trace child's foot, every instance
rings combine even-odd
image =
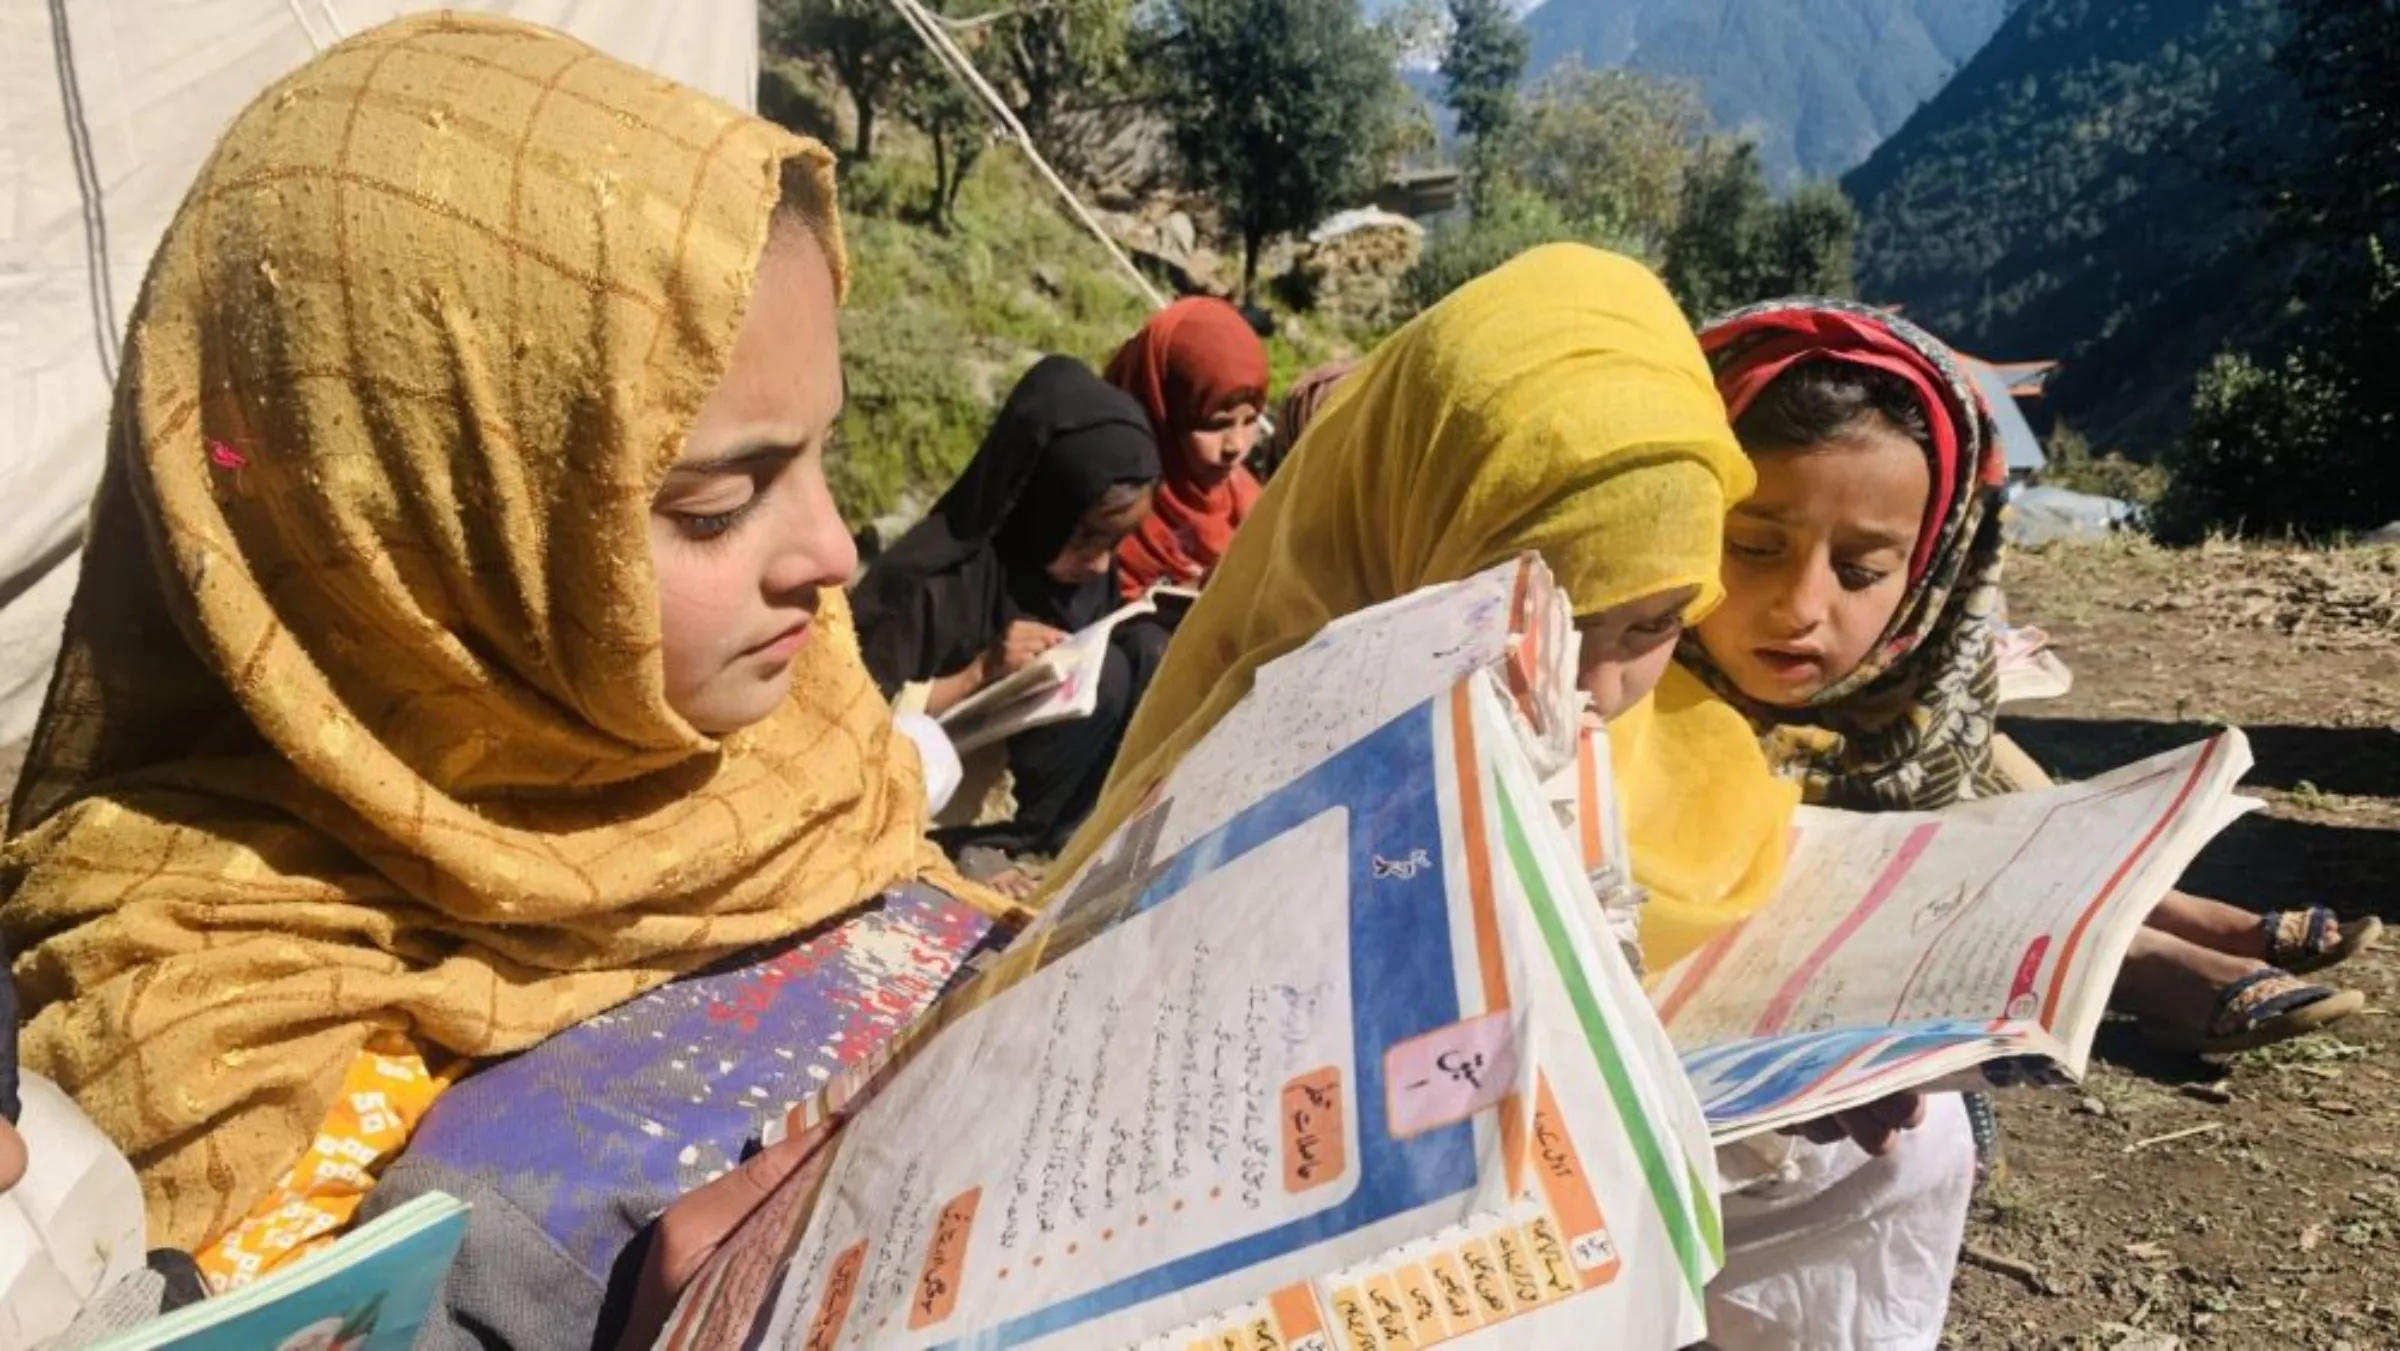
[[[2357,1011],[2365,1002],[2362,994],[2311,983],[2253,958],[2228,954],[2153,928],[2140,931],[2121,970],[2112,1003],[2135,1017],[2146,1037],[2162,1045],[2203,1054],[2221,1054],[2268,1044],[2317,1031]]]
[[[2270,1045],[2321,1031],[2363,1008],[2365,996],[2357,990],[2334,990],[2271,967],[2264,966],[2218,991],[2214,1014],[2200,1029],[2143,1027],[2145,1035],[2158,1045],[2203,1055],[2226,1055]]]
[[[2344,923],[2322,905],[2261,915],[2223,902],[2172,891],[2150,914],[2148,926],[2193,944],[2230,956],[2253,958],[2298,974],[2321,970],[2343,962],[2374,945],[2383,929],[2380,921],[2370,917]]]
[[[2382,930],[2381,921],[2371,916],[2343,924],[2325,907],[2313,906],[2303,910],[2270,912],[2261,918],[2264,960],[2294,973],[2314,972],[2338,965],[2374,945]]]

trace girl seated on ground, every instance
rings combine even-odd
[[[1115,550],[1149,515],[1160,471],[1157,447],[1141,406],[1070,358],[1050,357],[1035,365],[1013,390],[977,454],[928,515],[873,564],[852,595],[866,665],[888,696],[913,682],[930,682],[925,711],[937,716],[1118,607]],[[960,831],[953,846],[984,845],[1008,854],[1054,854],[1089,810],[1149,673],[1134,653],[1111,643],[1093,715],[1023,731],[1006,742],[1016,810],[1012,821]]]
[[[1995,763],[1997,679],[1992,630],[2003,545],[1994,486],[2002,480],[2001,450],[1987,411],[1946,346],[1902,319],[1846,302],[1799,299],[1755,307],[1715,324],[1702,335],[1737,433],[1759,470],[1760,491],[1734,510],[1725,532],[1725,604],[1683,643],[1682,658],[1747,714],[1814,801],[1858,810],[1929,809],[2018,787]],[[2176,891],[2158,906],[2132,946],[2115,993],[2151,1037],[2174,1047],[2217,1054],[2266,1044],[2326,1026],[2359,1009],[2364,997],[2294,976],[2341,961],[2372,941],[2379,924],[2341,925],[2322,907],[2266,916]]]
[[[817,145],[545,30],[482,16],[408,18],[342,42],[266,92],[235,120],[162,240],[132,326],[109,457],[62,658],[13,809],[0,904],[28,1015],[23,1052],[127,1152],[143,1183],[151,1241],[198,1252],[218,1284],[236,1283],[338,1231],[392,1154],[452,1129],[542,1168],[466,1148],[437,1157],[474,1205],[445,1319],[420,1345],[589,1346],[616,1253],[665,1199],[735,1161],[756,1126],[840,1066],[765,1056],[759,1042],[866,1054],[906,1015],[825,1009],[786,952],[907,908],[1008,907],[955,876],[926,839],[920,772],[859,659],[841,590],[855,557],[824,480],[825,444],[844,403],[835,309],[845,273],[829,155]],[[879,1012],[920,1006],[945,973],[911,968],[909,986],[867,990]],[[562,1065],[546,1054],[574,1031],[618,1040]],[[701,1071],[743,1061],[731,1083]]]
[[[1117,546],[1119,594],[1130,600],[1161,584],[1198,588],[1208,580],[1259,497],[1260,485],[1244,465],[1257,440],[1269,382],[1269,362],[1263,342],[1237,309],[1222,300],[1192,296],[1157,311],[1109,362],[1104,377],[1139,403],[1152,427],[1163,473],[1154,513]]]
[[[1754,910],[1775,887],[1796,790],[1775,782],[1744,719],[1670,660],[1682,626],[1718,601],[1719,508],[1744,497],[1752,482],[1690,330],[1659,281],[1634,262],[1573,245],[1538,249],[1455,292],[1381,345],[1307,428],[1191,612],[1132,725],[1100,804],[1052,875],[1070,877],[1186,752],[1249,688],[1253,672],[1338,617],[1536,550],[1578,613],[1585,689],[1610,729],[1636,878],[1650,893],[1640,932],[1645,965],[1661,971]],[[1761,1194],[1727,1198],[1726,1270],[1709,1290],[1712,1337],[1725,1348],[1935,1344],[1971,1187],[1974,1148],[1956,1095],[1900,1096],[1810,1128],[1822,1144],[1791,1140]]]

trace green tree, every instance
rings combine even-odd
[[[1770,294],[1853,295],[1855,288],[1853,257],[1859,219],[1855,208],[1835,183],[1820,180],[1804,183],[1773,209],[1763,240],[1764,255],[1760,281]]]
[[[991,123],[984,105],[945,64],[921,48],[903,68],[905,77],[898,83],[895,102],[900,115],[927,137],[934,155],[934,179],[923,211],[927,224],[947,232],[953,220],[958,195],[989,141]]]
[[[1132,9],[1129,0],[1036,0],[1004,10],[991,24],[989,50],[994,54],[993,73],[1006,83],[1013,110],[1037,141],[1050,141],[1057,118],[1077,100],[1089,103],[1098,93],[1120,89],[1127,72]]]
[[[1370,188],[1389,150],[1395,113],[1403,107],[1390,36],[1367,25],[1355,0],[1165,0],[1158,20],[1159,104],[1171,121],[1171,143],[1188,186],[1211,197],[1242,239],[1244,296],[1255,293],[1259,254],[1268,241],[1307,227]]]
[[[2267,165],[2268,245],[2291,264],[2300,282],[2282,327],[2247,352],[2221,354],[2198,381],[2185,434],[2169,459],[2173,477],[2155,524],[2162,538],[2184,543],[2213,530],[2314,536],[2376,526],[2400,516],[2400,472],[2388,450],[2400,436],[2400,385],[2387,372],[2390,335],[2400,327],[2400,0],[2287,0],[2290,28],[2275,51],[2275,65],[2292,79],[2308,111],[2308,127],[2296,150],[2256,157]]]
[[[1451,29],[1440,63],[1448,104],[1457,116],[1458,132],[1470,142],[1475,182],[1479,189],[1494,145],[1507,131],[1517,108],[1518,90],[1529,56],[1529,40],[1506,0],[1447,0]]]
[[[1852,255],[1857,228],[1857,214],[1838,187],[1830,183],[1805,184],[1786,202],[1773,201],[1753,144],[1743,141],[1705,144],[1685,175],[1676,222],[1667,239],[1662,275],[1690,316],[1699,321],[1737,306],[1791,294],[1847,295],[1853,290]]]
[[[2248,534],[2317,533],[2330,518],[2346,516],[2359,483],[2351,392],[2344,377],[2317,353],[2303,349],[2267,366],[2240,354],[2222,354],[2198,377],[2189,426],[2169,461],[2170,483],[2151,524],[2163,542],[2196,544],[2217,530]]]
[[[1563,216],[1630,241],[1641,256],[1656,257],[1678,217],[1682,189],[1708,116],[1695,85],[1627,70],[1592,71],[1571,60],[1554,68],[1526,92],[1494,161],[1526,187],[1553,203]]]
[[[829,73],[852,101],[855,133],[848,157],[862,161],[872,158],[878,117],[908,78],[920,51],[920,40],[884,0],[761,0],[762,43],[771,53],[805,62]]]
[[[2400,0],[2284,0],[2291,27],[2275,53],[2275,64],[2295,83],[2315,122],[2308,152],[2287,164],[2279,207],[2286,226],[2347,246],[2340,253],[2355,261],[2357,240],[2372,237],[2388,248],[2400,230]]]
[[[1631,253],[1633,245],[1600,222],[1569,218],[1551,199],[1504,179],[1496,181],[1470,218],[1438,225],[1429,235],[1418,263],[1402,278],[1394,297],[1394,321],[1403,321],[1435,303],[1461,285],[1497,267],[1529,249],[1548,243],[1575,242]]]
[[[1713,141],[1705,145],[1688,170],[1681,189],[1676,222],[1667,240],[1661,275],[1695,320],[1760,297],[1757,262],[1767,250],[1765,237],[1774,206],[1753,146],[1746,142]]]

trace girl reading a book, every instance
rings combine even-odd
[[[1332,619],[1536,550],[1574,604],[1583,641],[1583,684],[1609,728],[1636,877],[1649,892],[1640,941],[1646,966],[1661,971],[1763,905],[1779,878],[1795,790],[1775,781],[1743,717],[1670,659],[1678,634],[1722,597],[1715,561],[1724,525],[1708,513],[1747,496],[1752,483],[1691,331],[1660,282],[1636,262],[1569,244],[1537,249],[1457,291],[1382,344],[1307,429],[1188,618],[1129,734],[1100,805],[1053,875],[1070,875],[1243,693],[1259,665],[1300,645]],[[1821,1144],[1792,1140],[1783,1192],[1740,1207],[1729,1197],[1728,1270],[1710,1289],[1711,1336],[1729,1348],[1865,1344],[1848,1333],[1870,1327],[1912,1347],[1937,1339],[1972,1179],[1973,1143],[1955,1095],[1900,1095],[1810,1128]],[[1831,1291],[1792,1305],[1780,1295],[1800,1286]]]
[[[489,1300],[472,1322],[510,1346],[589,1345],[605,1279],[572,1261],[551,1211],[576,1206],[603,1236],[640,1222],[666,1198],[616,1184],[655,1156],[731,1160],[807,1074],[748,1103],[734,1086],[675,1076],[667,1044],[623,1048],[609,1075],[565,1074],[548,1116],[473,1091],[662,986],[717,962],[769,961],[721,1035],[807,1011],[805,973],[756,956],[866,921],[894,888],[931,886],[989,914],[1008,907],[954,875],[926,839],[920,772],[859,658],[841,588],[856,560],[827,490],[823,458],[843,401],[835,312],[846,269],[824,148],[546,30],[481,16],[426,14],[354,36],[266,91],[234,121],[162,239],[132,324],[105,472],[61,660],[12,809],[0,901],[27,1015],[23,1053],[118,1142],[140,1173],[152,1240],[200,1252],[214,1281],[236,1284],[337,1231],[451,1077],[478,1070],[447,1091],[554,1168],[527,1200],[504,1167],[484,1174],[451,1298]],[[639,1128],[652,1100],[688,1113],[696,1136]],[[839,1030],[871,1046],[890,1025],[846,1014]],[[686,993],[696,1018],[725,1002]]]
[[[1747,493],[1750,480],[1687,326],[1657,280],[1637,263],[1592,249],[1563,246],[1535,250],[1445,299],[1392,337],[1345,379],[1219,563],[1134,719],[1098,807],[1051,875],[1066,877],[1248,688],[1256,667],[1299,646],[1332,619],[1535,550],[1576,603],[1595,705],[1615,722],[1629,789],[1636,852],[1657,867],[1649,957],[1663,967],[1763,900],[1780,866],[1781,834],[1795,793],[1774,784],[1741,718],[1693,680],[1670,675],[1672,643],[1687,619],[1714,605],[1719,585],[1711,559],[1723,527],[1708,512]],[[1681,830],[1669,805],[1699,796],[1715,799],[1718,834]]]
[[[866,665],[887,696],[914,682],[930,682],[925,711],[937,715],[1035,661],[1049,648],[1109,615],[1118,605],[1116,549],[1150,515],[1161,463],[1143,407],[1069,357],[1049,357],[1035,365],[1014,388],[973,460],[927,515],[872,565],[852,595]],[[954,845],[985,845],[1007,854],[1054,854],[1089,810],[1149,673],[1143,655],[1114,640],[1107,646],[1093,714],[1024,730],[1006,741],[1016,811],[1011,821],[963,830]]]
[[[1162,584],[1199,588],[1210,578],[1259,496],[1261,487],[1244,463],[1256,444],[1270,382],[1266,347],[1239,311],[1220,299],[1193,297],[1176,301],[1154,314],[1105,367],[1106,380],[1132,396],[1147,415],[1158,444],[1163,474],[1154,514],[1117,547],[1119,593],[1129,601]]]
[[[1774,757],[1814,801],[1857,810],[1920,810],[2032,785],[2002,767],[2011,756],[1996,733],[1997,673],[1993,628],[2003,544],[1995,488],[2003,479],[2002,452],[1987,409],[1946,346],[1905,320],[1843,301],[1796,299],[1750,308],[1719,322],[1702,335],[1736,430],[1758,469],[1761,490],[1734,510],[1726,529],[1723,575],[1728,601],[1683,642],[1682,660],[1748,715]],[[2320,1029],[2358,1009],[2364,997],[2297,977],[2349,957],[2375,938],[2376,922],[2343,924],[2321,906],[2266,916],[2177,891],[2160,904],[2131,947],[2115,993],[2154,1039],[2179,1048],[2226,1053]]]

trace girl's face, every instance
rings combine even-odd
[[[1879,416],[1868,415],[1833,437],[1804,447],[1754,452],[1758,490],[1728,514],[1722,570],[1726,601],[1697,627],[1711,660],[1749,697],[1766,704],[1794,708],[1850,673],[1864,660],[1891,624],[1908,588],[1907,571],[1932,486],[1924,449]]]
[[[1688,586],[1626,603],[1576,621],[1581,643],[1578,686],[1591,697],[1593,710],[1604,720],[1614,719],[1648,695],[1663,676],[1683,627],[1683,615],[1699,595],[1699,587]]]
[[[1156,484],[1142,484],[1138,491],[1116,502],[1103,499],[1084,514],[1066,545],[1045,569],[1051,579],[1064,585],[1079,585],[1107,576],[1117,545],[1152,513]]]
[[[1245,402],[1204,415],[1174,438],[1170,453],[1180,456],[1190,478],[1203,487],[1213,487],[1227,479],[1248,456],[1257,442],[1261,413],[1258,402]]]
[[[793,659],[810,640],[823,588],[841,585],[856,568],[855,546],[831,499],[823,457],[844,402],[831,268],[811,232],[777,223],[760,263],[752,297],[723,378],[694,421],[685,450],[654,498],[650,515],[651,556],[659,590],[667,701],[703,734],[720,737],[765,719],[789,694]]]

